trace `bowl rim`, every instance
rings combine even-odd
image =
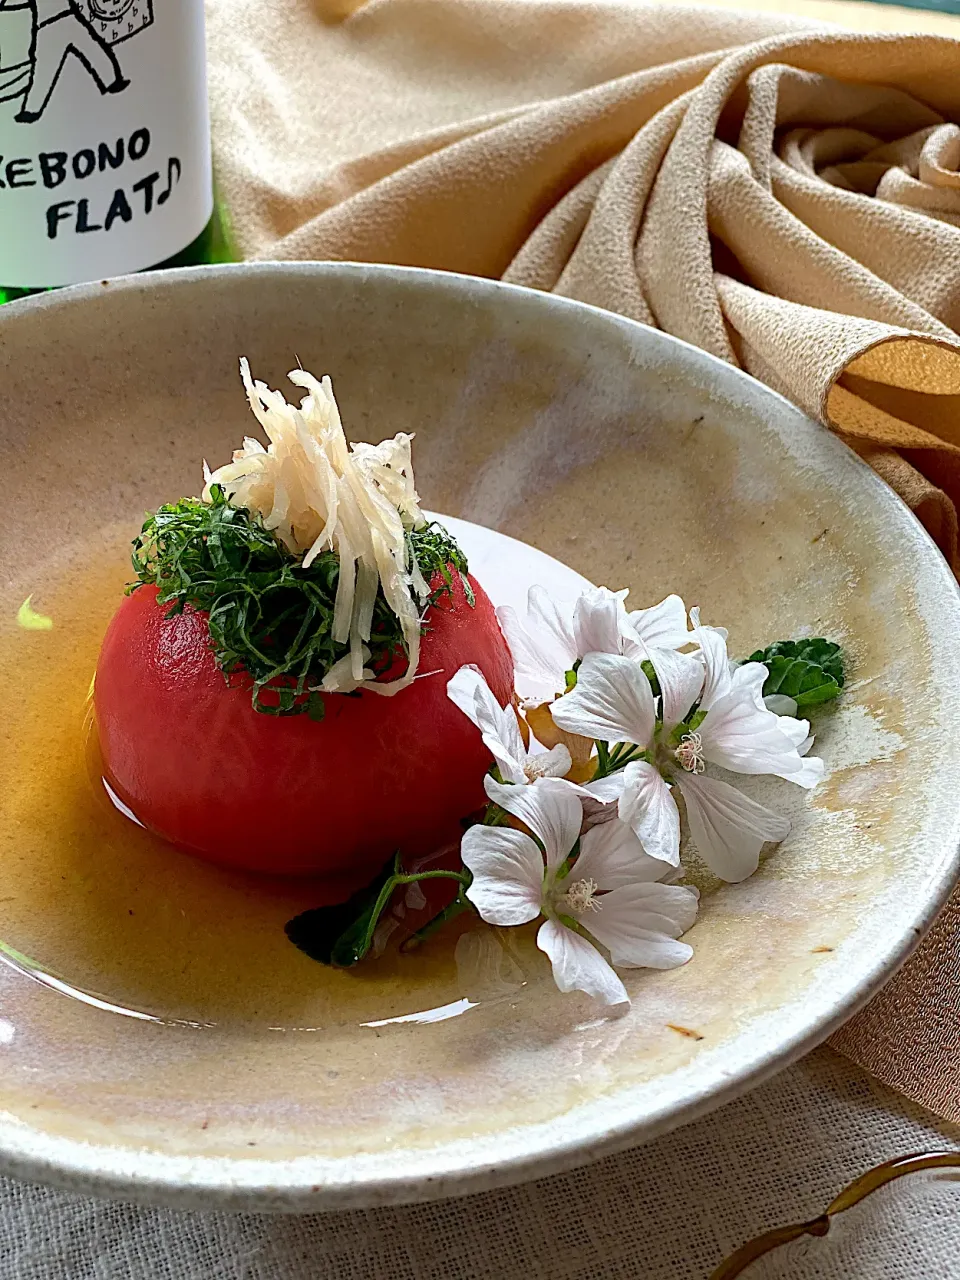
[[[940,856],[935,874],[917,889],[917,908],[856,984],[827,999],[814,1000],[810,1013],[797,1019],[795,1032],[742,1057],[734,1073],[718,1073],[684,1088],[682,1099],[668,1097],[638,1111],[622,1106],[589,1132],[558,1132],[560,1116],[522,1129],[507,1156],[500,1145],[506,1132],[402,1152],[403,1159],[381,1155],[361,1169],[367,1158],[307,1156],[277,1159],[249,1157],[172,1155],[59,1137],[0,1117],[0,1171],[20,1178],[54,1184],[72,1191],[185,1208],[276,1210],[302,1212],[398,1204],[471,1194],[554,1174],[643,1143],[702,1116],[754,1088],[821,1043],[871,999],[914,950],[950,894],[960,874],[960,812],[954,825],[938,836]],[[214,264],[147,272],[66,287],[9,303],[0,308],[0,341],[21,316],[85,303],[110,291],[148,292],[234,277],[300,278],[353,277],[360,288],[373,277],[493,297],[520,297],[539,306],[590,313],[618,331],[644,335],[642,340],[666,352],[680,352],[684,365],[744,400],[777,404],[800,431],[818,433],[818,448],[828,450],[888,512],[924,573],[924,593],[939,590],[941,608],[952,608],[960,624],[960,586],[932,539],[911,511],[856,453],[785,397],[738,368],[689,343],[627,317],[573,299],[491,279],[423,268],[339,261],[259,262]]]

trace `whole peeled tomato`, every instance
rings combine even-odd
[[[180,848],[226,866],[279,874],[373,874],[394,851],[423,855],[458,838],[461,819],[485,804],[483,777],[492,760],[476,728],[446,696],[446,682],[463,663],[478,665],[501,704],[506,705],[513,691],[513,664],[489,598],[472,578],[475,606],[469,604],[457,573],[450,588],[427,611],[417,680],[392,697],[369,693],[324,695],[325,715],[319,722],[305,714],[277,717],[252,709],[249,676],[235,674],[227,684],[210,647],[205,615],[188,609],[170,618],[154,587],[140,587],[125,599],[107,629],[96,673],[95,707],[106,781],[145,826]]]

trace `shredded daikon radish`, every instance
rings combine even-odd
[[[419,663],[421,608],[430,591],[416,563],[407,568],[406,532],[425,525],[413,479],[410,434],[401,433],[377,445],[347,442],[329,376],[320,381],[300,368],[289,373],[290,381],[307,392],[298,409],[265,383],[252,380],[247,360],[242,357],[239,367],[250,405],[268,440],[267,447],[247,436],[231,462],[211,472],[205,462],[203,500],[209,502],[211,485],[220,485],[231,505],[257,513],[291,552],[302,555],[305,568],[325,549],[336,552],[341,562],[333,618],[333,638],[350,649],[330,670],[322,683],[324,692],[349,692],[361,686],[382,694],[394,694],[412,682]],[[379,588],[399,621],[408,656],[407,672],[391,682],[377,682],[366,665],[375,600]]]

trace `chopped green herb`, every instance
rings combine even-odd
[[[230,505],[221,487],[213,486],[210,503],[188,498],[164,506],[148,517],[133,547],[133,566],[138,579],[128,590],[144,584],[157,586],[159,602],[174,616],[188,606],[208,614],[211,645],[225,678],[244,671],[253,679],[252,703],[256,710],[273,715],[308,713],[315,720],[323,717],[323,699],[315,690],[334,664],[348,653],[348,645],[333,640],[332,623],[339,573],[339,556],[333,551],[322,552],[307,569],[264,525],[260,517]],[[407,569],[417,568],[428,583],[438,574],[441,581],[426,603],[431,605],[451,590],[454,572],[461,576],[469,603],[474,599],[466,578],[468,562],[451,535],[437,523],[407,532]],[[400,622],[388,605],[380,589],[374,606],[368,666],[380,676],[405,652]]]

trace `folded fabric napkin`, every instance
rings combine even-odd
[[[860,35],[777,15],[655,5],[542,0],[208,0],[212,115],[218,177],[238,247],[246,257],[378,261],[462,271],[563,293],[659,327],[751,372],[841,434],[912,506],[957,571],[960,444],[960,42],[936,36]],[[960,894],[923,948],[880,999],[840,1032],[836,1044],[895,1088],[960,1121]]]

